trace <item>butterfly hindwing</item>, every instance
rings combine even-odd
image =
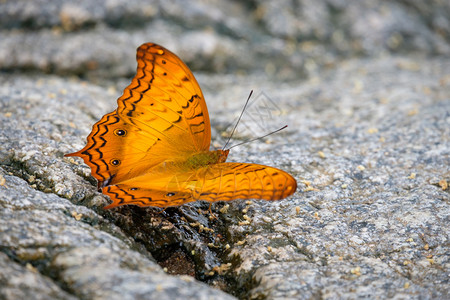
[[[142,130],[133,125],[123,122],[115,111],[102,117],[102,119],[93,126],[93,130],[88,137],[88,143],[85,148],[77,152],[65,156],[80,156],[91,167],[92,175],[99,181],[99,188],[106,185],[118,182],[141,173],[159,163],[164,159],[148,159],[148,152],[157,144],[159,137],[148,131]],[[132,141],[141,141],[137,143]]]
[[[106,195],[108,195],[113,202],[104,208],[107,209],[119,206],[126,205],[135,205],[143,207],[149,206],[162,208],[181,205],[189,202],[196,201],[192,197],[191,193],[179,193],[175,194],[162,190],[154,190],[146,188],[136,189],[138,188],[130,188],[120,184],[118,185],[114,185],[103,188],[102,192]]]
[[[132,204],[162,207],[173,206],[199,200],[212,202],[219,201],[227,201],[239,199],[253,199],[276,200],[285,198],[294,193],[297,187],[295,179],[289,174],[279,169],[262,165],[245,163],[220,163],[206,166],[189,172],[153,174],[148,173],[128,181],[113,186],[105,187],[102,192],[106,194],[114,201],[111,207],[127,204]]]

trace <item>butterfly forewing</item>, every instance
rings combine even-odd
[[[137,73],[118,101],[118,107],[116,111],[106,115],[94,125],[85,148],[67,156],[80,156],[92,169],[92,174],[99,182],[99,188],[108,185],[120,182],[150,171],[152,167],[158,165],[167,159],[188,156],[199,151],[209,150],[211,136],[208,112],[201,90],[191,71],[176,55],[160,46],[148,43],[139,47],[137,51],[137,60],[138,64]]]
[[[179,152],[186,151],[192,152],[209,150],[211,136],[210,129],[210,123],[207,108],[200,88],[194,76],[187,66],[173,53],[159,46],[152,44],[145,44],[137,49],[137,58],[138,64],[137,73],[131,84],[125,90],[123,96],[118,99],[118,113],[126,122],[128,118],[139,120],[141,126],[147,126],[152,130],[156,131],[167,138],[176,139],[176,144],[181,140],[187,141]]]
[[[217,201],[226,201],[238,199],[254,199],[277,200],[285,198],[291,195],[295,192],[297,185],[295,180],[292,176],[285,172],[275,168],[262,165],[243,163],[222,163],[201,168],[197,173],[197,178],[202,184],[193,190],[193,195],[196,200]]]

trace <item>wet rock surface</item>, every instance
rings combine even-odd
[[[130,2],[58,1],[48,4],[7,1],[0,4],[0,265],[0,297],[6,299],[28,298],[45,299],[131,299],[152,298],[231,299],[392,298],[445,299],[449,293],[449,248],[450,114],[449,5],[437,0],[424,7],[420,1],[359,1],[355,6],[346,1],[290,1],[276,6],[269,1],[235,2],[195,1],[191,3],[134,1]],[[80,159],[66,158],[62,155],[82,148],[93,124],[104,114],[113,110],[120,92],[135,73],[135,47],[149,41],[160,43],[178,54],[192,68],[204,92],[211,120],[214,146],[221,147],[250,90],[254,90],[253,100],[230,145],[258,137],[287,123],[289,127],[280,133],[232,149],[228,161],[252,162],[278,167],[294,175],[300,186],[291,198],[274,202],[247,200],[214,203],[210,214],[207,203],[194,203],[164,210],[133,207],[103,210],[109,199],[98,193],[89,169]]]

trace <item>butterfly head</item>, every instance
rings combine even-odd
[[[230,150],[228,149],[226,150],[217,150],[218,154],[218,163],[224,163],[226,160]]]

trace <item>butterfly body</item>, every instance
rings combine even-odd
[[[229,152],[229,150],[216,150],[214,151],[210,151],[199,153],[197,153],[189,157],[181,163],[183,166],[189,169],[195,169],[199,167],[225,162]]]
[[[105,115],[95,124],[87,139],[87,145],[81,150],[65,156],[80,156],[91,168],[92,175],[98,180],[98,189],[110,197],[113,203],[104,208],[109,208],[129,204],[162,207],[174,206],[198,200],[215,201],[253,198],[257,199],[276,200],[284,198],[295,192],[297,184],[294,178],[284,171],[267,166],[244,163],[225,163],[230,150],[218,150],[210,151],[211,133],[208,111],[200,88],[191,71],[175,54],[157,44],[147,43],[137,49],[137,73],[118,101],[118,109]]]

